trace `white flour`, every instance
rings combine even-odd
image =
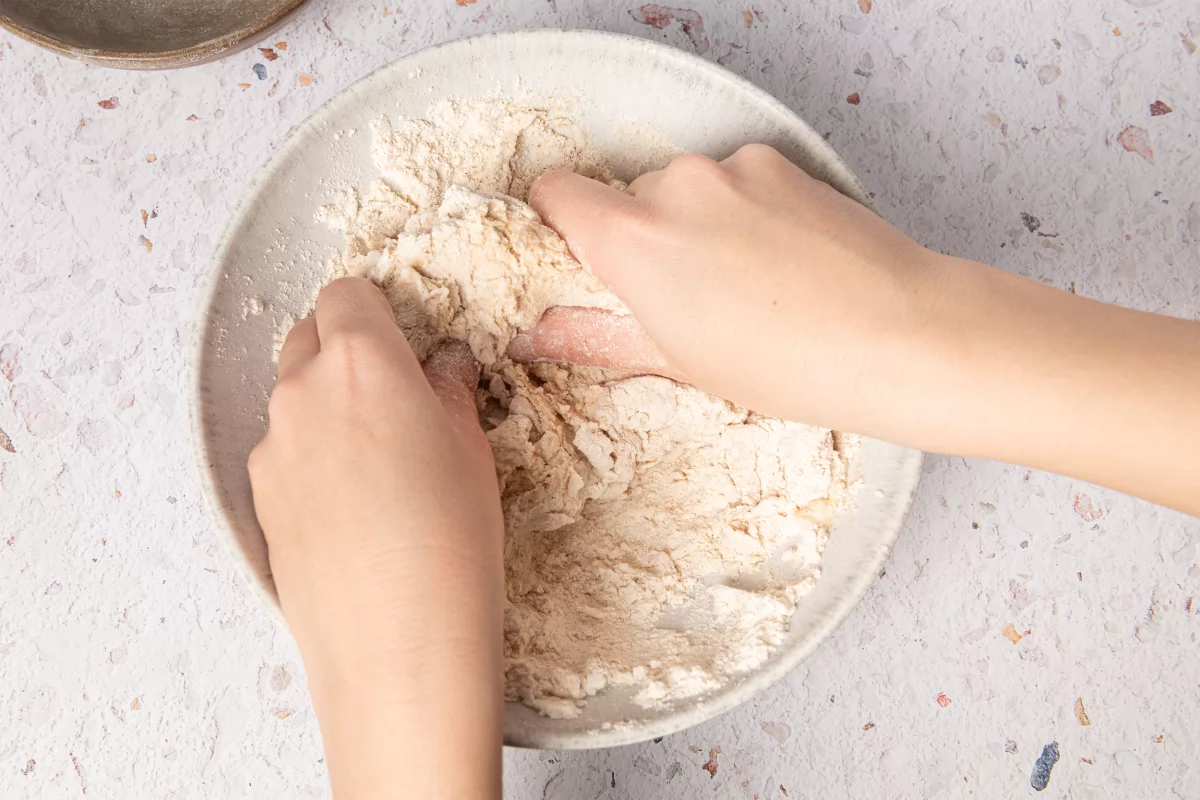
[[[423,120],[407,120],[395,133],[385,121],[376,125],[374,153],[384,175],[363,201],[350,193],[326,210],[326,220],[346,230],[346,252],[332,263],[330,278],[357,274],[381,284],[418,358],[447,336],[468,341],[484,368],[478,398],[481,420],[495,452],[506,520],[506,695],[553,717],[577,717],[587,698],[608,687],[630,687],[636,701],[647,708],[710,691],[762,663],[783,640],[797,601],[817,580],[830,518],[848,496],[845,455],[852,438],[757,415],[672,380],[555,365],[518,366],[504,355],[509,340],[553,305],[592,305],[624,313],[620,302],[572,259],[563,243],[522,201],[535,177],[552,168],[568,168],[608,182],[614,179],[564,104],[535,106],[498,100],[466,104],[438,103]]]

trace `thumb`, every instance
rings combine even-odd
[[[619,276],[615,274],[625,261],[622,242],[628,240],[619,232],[643,212],[637,199],[597,181],[572,172],[554,170],[539,177],[530,188],[529,204],[541,217],[544,223],[555,230],[567,244],[573,256],[606,285],[618,282]]]
[[[449,338],[437,346],[425,361],[423,368],[427,381],[459,432],[465,435],[481,435],[481,431],[475,400],[475,391],[480,377],[480,366],[467,343]]]

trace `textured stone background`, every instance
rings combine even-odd
[[[1086,295],[1177,316],[1200,319],[1200,111],[1200,4],[1192,0],[999,0],[987,4],[933,0],[696,2],[689,33],[647,7],[607,0],[383,2],[316,0],[262,47],[181,73],[137,74],[83,67],[0,34],[0,611],[0,798],[329,797],[319,740],[296,651],[240,587],[203,511],[191,468],[180,391],[194,291],[224,219],[255,166],[316,105],[374,67],[429,44],[473,33],[537,26],[601,28],[662,40],[716,60],[783,99],[824,134],[872,189],[882,212],[921,241]],[[838,633],[786,681],[735,712],[654,744],[590,753],[508,752],[506,796],[514,798],[687,797],[794,798],[1023,797],[1043,746],[1056,741],[1061,757],[1050,775],[1046,798],[1200,797],[1200,579],[1200,522],[1069,479],[956,457],[930,457],[917,504],[884,576]]]

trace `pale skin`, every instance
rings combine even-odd
[[[922,248],[872,213],[811,178],[767,147],[749,145],[721,163],[691,155],[636,180],[625,194],[571,173],[550,173],[534,185],[529,202],[565,239],[576,257],[624,301],[632,318],[586,309],[554,308],[509,348],[514,359],[569,361],[667,375],[766,414],[874,436],[925,450],[1001,460],[1078,477],[1200,517],[1200,324],[1107,305]],[[282,350],[267,434],[251,456],[250,475],[283,609],[301,650],[325,744],[335,797],[345,800],[403,797],[499,798],[502,709],[503,525],[491,454],[475,416],[472,395],[479,369],[463,346],[448,345],[419,365],[375,287],[345,278],[322,291],[314,316],[296,326]]]

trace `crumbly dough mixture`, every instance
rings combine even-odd
[[[553,305],[590,305],[625,313],[619,301],[573,259],[562,241],[523,201],[534,178],[552,168],[568,168],[611,183],[615,179],[563,102],[535,104],[496,100],[436,104],[423,119],[404,120],[395,131],[385,119],[375,125],[373,149],[383,175],[364,199],[348,192],[324,212],[326,220],[346,231],[346,250],[332,262],[329,276],[362,275],[384,287],[399,325],[421,359],[446,336],[467,341],[484,368],[477,396],[480,417],[494,450],[506,521],[505,694],[553,717],[577,717],[589,697],[607,688],[626,687],[636,702],[649,708],[707,692],[763,663],[783,639],[797,602],[817,581],[831,517],[850,494],[845,464],[854,439],[822,429],[763,417],[670,379],[550,364],[519,366],[504,356],[508,341]]]

